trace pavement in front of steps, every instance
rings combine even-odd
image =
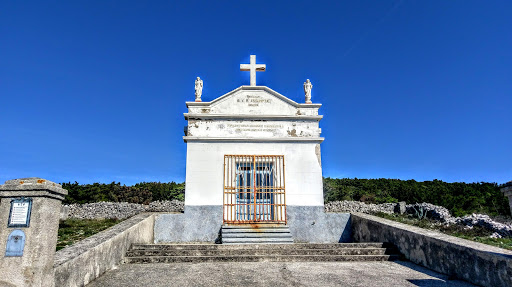
[[[385,262],[259,262],[209,263],[181,263],[127,264],[121,265],[116,269],[106,273],[86,286],[90,287],[123,286],[150,286],[154,287],[165,286],[286,286],[366,286],[392,287],[401,286],[447,286],[475,286],[464,281],[452,280],[446,276],[406,261],[387,261]]]

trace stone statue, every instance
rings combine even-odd
[[[311,104],[312,103],[311,98],[311,91],[313,86],[310,81],[308,78],[306,82],[304,82],[305,101],[307,104]]]
[[[195,100],[196,102],[200,102],[202,101],[201,98],[203,86],[203,81],[199,78],[201,77],[197,77],[196,81],[195,82]]]

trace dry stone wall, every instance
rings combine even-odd
[[[80,219],[105,219],[109,218],[122,219],[128,218],[143,212],[183,212],[184,208],[184,201],[172,200],[174,201],[156,201],[146,205],[122,202],[102,202],[82,204],[77,204],[63,205],[61,209],[61,219],[75,218]]]
[[[462,217],[456,218],[456,223],[464,226],[468,228],[472,228],[474,226],[480,226],[485,228],[494,232],[491,237],[495,238],[512,237],[512,224],[506,224],[494,221],[488,215],[476,214],[473,214]]]
[[[329,202],[325,204],[325,212],[336,212],[340,213],[347,212],[349,213],[358,212],[369,214],[375,214],[380,212],[390,214],[394,213],[397,205],[396,203],[372,204],[367,204],[363,202],[357,201],[332,201],[334,202]]]

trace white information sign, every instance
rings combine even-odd
[[[13,202],[11,212],[9,225],[26,225],[28,221],[29,209],[30,205],[29,202]]]

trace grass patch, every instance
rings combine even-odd
[[[481,243],[498,247],[510,250],[512,250],[512,238],[500,238],[480,237],[475,237],[462,235],[449,234],[451,235],[459,237],[465,239],[470,240]]]
[[[59,225],[58,234],[58,240],[56,249],[57,251],[65,247],[88,237],[106,229],[122,221],[117,219],[68,219],[60,221]]]
[[[512,250],[512,238],[489,238],[492,232],[482,227],[476,226],[470,229],[466,229],[462,226],[458,225],[454,225],[446,226],[438,223],[439,222],[424,218],[425,219],[419,219],[408,215],[377,213],[376,216],[406,224],[426,229],[434,230],[453,236],[477,242],[502,248]]]

